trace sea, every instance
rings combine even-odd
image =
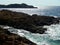
[[[60,45],[60,24],[53,24],[49,26],[46,25],[42,27],[45,28],[47,28],[47,31],[45,31],[46,34],[33,33],[30,32],[22,29],[17,29],[12,27],[6,26],[4,26],[0,25],[0,27],[3,27],[3,29],[8,29],[9,32],[16,34],[22,37],[24,37],[29,40],[33,42],[38,45]]]
[[[18,35],[22,37],[24,37],[33,42],[37,44],[38,45],[60,45],[60,23],[58,24],[51,24],[50,26],[44,25],[43,28],[47,28],[47,31],[45,31],[46,34],[32,33],[28,31],[21,29],[17,29],[12,27],[6,26],[1,26],[5,29],[9,29],[7,30],[10,31],[10,32]],[[51,7],[39,8],[38,9],[36,8],[1,8],[0,10],[5,9],[5,10],[9,10],[13,11],[26,13],[30,15],[37,14],[37,15],[50,16],[55,16],[60,17],[60,6],[55,6]]]
[[[44,6],[43,8],[43,6],[40,8],[0,8],[0,10],[4,10],[2,9],[6,10],[10,10],[13,11],[26,13],[30,15],[37,14],[38,15],[51,16],[56,16],[60,17],[60,6]]]

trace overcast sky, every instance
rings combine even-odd
[[[17,4],[25,3],[29,5],[38,6],[36,7],[45,6],[60,6],[60,0],[0,0],[0,4],[7,4],[5,5],[10,4],[19,3]]]

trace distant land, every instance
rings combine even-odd
[[[20,4],[15,4],[3,5],[0,4],[0,8],[38,8],[31,5],[28,5],[24,3]]]

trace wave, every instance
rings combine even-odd
[[[55,26],[54,24],[49,26],[44,26],[44,28],[48,28],[47,29],[46,33],[50,36],[50,39],[56,40],[60,40],[60,24],[56,24]]]
[[[37,45],[60,45],[60,24],[53,24],[49,26],[44,26],[44,28],[47,28],[46,34],[32,33],[31,32],[22,29],[15,29],[15,28],[12,28],[10,27],[10,28],[7,28],[7,26],[4,27],[5,29],[8,29],[8,31],[10,31],[11,33],[17,34],[23,37],[26,37],[29,40],[37,44]],[[9,26],[8,27],[9,27]]]

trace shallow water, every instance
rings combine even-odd
[[[29,40],[37,44],[38,45],[60,45],[60,24],[56,24],[54,25],[54,24],[49,26],[45,26],[42,28],[47,28],[46,34],[33,33],[32,33],[28,31],[22,30],[24,29],[20,29],[10,28],[12,27],[8,28],[7,27],[8,31],[10,31],[12,33],[17,34],[23,37],[25,37]],[[4,28],[6,29],[6,25]]]

